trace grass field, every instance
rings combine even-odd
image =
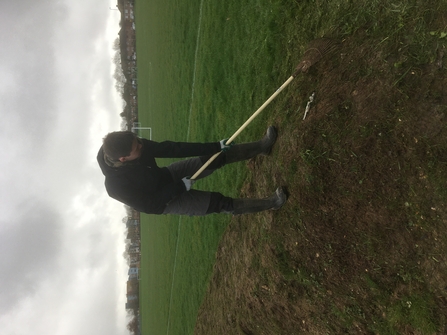
[[[297,78],[238,138],[238,142],[260,138],[268,124],[275,124],[281,132],[273,156],[231,166],[196,184],[198,188],[217,190],[231,196],[265,196],[279,184],[287,186],[290,196],[287,205],[279,211],[234,218],[217,215],[201,218],[142,216],[142,239],[141,309],[144,334],[404,334],[444,334],[447,330],[447,239],[445,235],[447,218],[447,135],[446,130],[447,102],[446,81],[447,2],[438,0],[389,2],[384,0],[286,1],[144,1],[136,0],[139,122],[153,128],[153,140],[212,141],[230,136],[291,74],[311,40],[324,36],[336,38],[341,42],[337,52],[315,64],[308,73]],[[303,121],[303,110],[312,91],[317,95],[307,118]]]

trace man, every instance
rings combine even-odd
[[[99,151],[97,159],[105,178],[105,186],[109,196],[141,212],[152,214],[177,214],[194,216],[205,215],[213,213],[228,213],[237,214],[252,213],[270,209],[278,209],[286,202],[286,196],[282,188],[278,188],[272,196],[262,199],[233,199],[216,192],[210,192],[191,189],[192,184],[196,181],[187,177],[194,175],[211,156],[220,151],[224,151],[202,173],[197,179],[203,178],[209,175],[217,169],[227,164],[248,159],[260,154],[268,155],[278,136],[275,128],[271,126],[264,137],[256,142],[231,145],[226,145],[224,141],[209,143],[192,143],[167,141],[157,142],[137,137],[134,133],[127,131],[110,132],[103,140],[103,144]],[[159,167],[154,158],[185,158],[194,157],[174,163],[166,167]]]

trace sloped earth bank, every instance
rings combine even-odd
[[[379,41],[363,38],[360,31],[357,36],[345,39],[336,53],[320,61],[288,88],[289,99],[281,109],[273,112],[273,122],[279,129],[280,136],[270,157],[260,157],[247,162],[252,174],[243,189],[241,196],[252,197],[269,194],[278,185],[285,185],[290,195],[288,202],[281,210],[245,216],[234,217],[220,244],[210,285],[198,317],[195,332],[203,334],[447,334],[447,128],[447,85],[445,47],[442,40],[434,40],[431,52],[433,56],[426,65],[415,66],[410,60],[412,50],[404,44],[387,49],[382,47]],[[311,91],[316,93],[315,102],[303,122],[303,108]]]

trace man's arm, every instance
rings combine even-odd
[[[117,180],[115,182],[108,180],[110,181],[106,181],[106,188],[109,196],[135,209],[135,210],[149,214],[162,214],[168,203],[178,196],[187,191],[184,183],[182,180],[164,185],[162,189],[158,190],[152,190],[148,192],[148,190],[143,191],[122,183]]]
[[[220,142],[202,143],[177,142],[169,141],[158,142],[142,139],[144,146],[143,156],[146,149],[151,156],[158,158],[182,158],[215,154],[221,150]]]

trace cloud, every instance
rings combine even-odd
[[[0,258],[0,266],[2,270],[0,274],[0,281],[4,289],[0,303],[0,313],[12,308],[24,298],[34,294],[38,287],[37,283],[55,270],[61,245],[62,220],[60,216],[38,199],[30,198],[23,202],[18,210],[14,221],[1,222],[2,231],[0,238],[0,254],[9,256]]]
[[[114,89],[112,62],[112,42],[119,30],[116,14],[109,11],[106,4],[83,0],[17,0],[0,2],[0,48],[0,108],[3,112],[0,127],[0,144],[4,150],[0,166],[0,210],[2,214],[0,221],[0,283],[0,329],[3,334],[47,334],[49,329],[58,334],[120,334],[125,328],[124,309],[126,268],[123,256],[123,225],[120,220],[125,213],[123,206],[106,197],[102,176],[94,160],[103,135],[119,126],[121,101]]]
[[[1,5],[0,27],[3,31],[1,43],[3,51],[0,55],[0,104],[2,111],[2,122],[0,126],[0,139],[11,143],[13,138],[17,142],[17,134],[20,134],[20,140],[28,144],[21,148],[22,154],[36,158],[40,157],[40,149],[44,152],[48,141],[47,136],[55,125],[58,116],[57,103],[57,74],[54,66],[56,59],[56,47],[52,42],[55,36],[53,27],[63,20],[56,8],[63,6],[52,1],[7,1]],[[36,137],[39,139],[39,146],[34,146]]]
[[[28,199],[14,221],[1,222],[0,239],[0,253],[9,257],[0,257],[2,289],[0,303],[0,329],[7,334],[27,334],[31,332],[35,334],[47,334],[49,326],[53,333],[70,335],[85,334],[119,334],[126,324],[124,306],[125,293],[126,269],[122,256],[123,251],[124,225],[120,220],[124,213],[117,211],[117,205],[104,195],[100,195],[90,184],[67,205],[65,219],[59,216],[37,199]]]

